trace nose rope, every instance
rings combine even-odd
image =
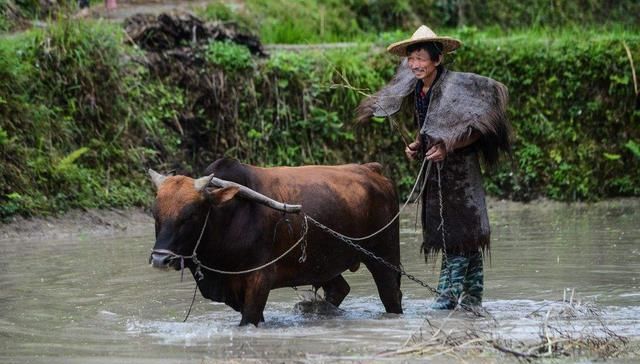
[[[271,261],[258,267],[242,271],[233,272],[214,269],[203,264],[198,260],[196,251],[200,244],[203,235],[206,228],[210,212],[209,209],[199,237],[194,248],[193,253],[189,256],[179,255],[168,249],[152,249],[150,253],[160,253],[169,255],[171,259],[180,258],[181,276],[181,283],[183,279],[184,267],[184,259],[191,259],[196,266],[194,276],[196,283],[190,306],[183,322],[186,322],[190,314],[195,301],[196,294],[198,286],[197,282],[205,278],[201,270],[201,267],[207,270],[223,274],[242,274],[256,271],[273,264],[284,257],[303,241],[305,239],[308,232],[308,225],[307,216],[304,214],[303,223],[303,231],[299,240],[286,251],[278,257]],[[306,259],[306,252],[303,246],[303,251],[300,263],[304,262]],[[291,228],[290,223],[288,228]],[[153,259],[151,255],[150,260]]]
[[[205,218],[205,220],[199,236],[195,246],[192,255],[189,257],[191,258],[195,261],[197,261],[196,254],[198,248],[200,244],[205,230],[207,225],[208,220],[210,215],[211,209],[208,209],[207,214]]]
[[[209,209],[207,213],[206,217],[199,236],[193,251],[191,255],[187,256],[178,254],[170,250],[166,249],[151,249],[151,255],[150,260],[152,260],[153,253],[157,253],[169,255],[171,260],[178,258],[180,259],[181,283],[183,280],[185,264],[185,259],[191,259],[196,266],[196,271],[194,274],[198,281],[204,278],[200,268],[202,264],[200,262],[197,258],[197,250],[200,244],[205,230],[207,225],[211,210]]]

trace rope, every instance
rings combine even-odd
[[[279,256],[272,260],[257,267],[239,271],[229,271],[212,268],[199,261],[197,257],[197,251],[207,226],[211,210],[209,209],[206,216],[200,233],[192,254],[188,256],[180,255],[166,249],[152,249],[152,252],[168,254],[173,258],[179,258],[181,269],[181,282],[183,276],[185,259],[191,259],[196,266],[194,274],[196,281],[201,281],[204,277],[201,268],[220,274],[236,275],[249,273],[260,270],[275,263],[283,258],[306,239],[308,231],[308,220],[310,220],[322,229],[353,247],[377,260],[389,268],[394,270],[435,293],[439,293],[437,290],[410,274],[406,273],[401,265],[398,267],[375,255],[352,241],[360,241],[368,239],[380,233],[390,226],[400,215],[408,205],[417,187],[420,183],[423,171],[425,170],[425,164],[427,164],[425,176],[417,200],[421,197],[427,182],[432,163],[425,158],[422,164],[414,185],[407,199],[396,215],[385,225],[375,232],[366,236],[356,238],[347,236],[334,231],[305,213],[303,219],[303,231],[299,239],[288,249]],[[186,322],[192,310],[194,304],[197,291],[197,283],[196,283],[190,306],[183,321]],[[299,260],[300,264],[306,260],[306,242],[302,250],[302,255]]]
[[[191,303],[184,319],[183,322],[186,322],[192,310],[192,308],[194,304],[196,296],[198,286],[197,283],[196,283],[193,294]]]
[[[210,271],[222,274],[234,275],[245,274],[262,269],[277,262],[289,253],[305,239],[308,231],[307,215],[304,216],[303,224],[304,230],[301,236],[294,245],[293,245],[278,257],[258,267],[240,271],[228,271],[212,268],[202,263],[197,257],[196,251],[200,244],[204,232],[206,228],[210,211],[207,214],[207,215],[197,242],[192,254],[188,256],[178,254],[166,249],[152,249],[151,253],[161,253],[169,255],[174,258],[181,258],[181,270],[184,270],[184,259],[191,259],[196,266],[196,274],[199,280],[203,278],[200,268],[203,268]],[[303,255],[307,255],[304,252],[303,250]]]
[[[312,216],[305,215],[306,217],[320,227],[326,230],[330,230],[335,236],[353,241],[360,241],[368,239],[380,233],[390,226],[400,215],[409,203],[411,201],[411,197],[414,193],[416,188],[420,182],[420,178],[421,178],[424,167],[428,160],[425,158],[420,168],[420,171],[417,177],[416,182],[413,187],[412,190],[408,196],[407,200],[394,217],[384,226],[375,232],[366,236],[362,237],[350,237],[335,231],[311,217]],[[430,170],[432,165],[432,161],[428,161],[425,175],[423,184],[417,199],[421,196],[424,190]]]
[[[394,270],[435,293],[439,293],[438,291],[412,275],[405,272],[401,265],[398,267],[375,255],[352,241],[360,241],[368,239],[380,233],[390,226],[400,215],[408,205],[421,179],[427,159],[425,158],[422,164],[414,185],[407,199],[396,215],[384,226],[375,232],[366,236],[357,238],[347,236],[329,228],[308,215],[304,213],[303,222],[303,231],[299,239],[288,249],[276,258],[260,266],[240,271],[229,271],[212,268],[199,261],[197,257],[197,251],[207,226],[211,210],[209,209],[206,216],[200,233],[192,254],[188,256],[180,255],[166,249],[152,249],[151,252],[168,254],[173,258],[179,258],[181,269],[181,282],[184,270],[184,259],[191,259],[196,266],[194,276],[198,282],[204,278],[201,268],[220,274],[235,275],[244,274],[260,270],[273,264],[280,260],[306,239],[308,231],[308,220],[310,220],[315,224],[327,232],[343,241],[356,249],[377,260],[389,268]],[[416,199],[418,201],[424,191],[432,164],[432,161],[428,161],[423,183],[419,194]],[[195,301],[197,289],[197,283],[196,284],[191,303],[183,322],[186,322],[190,314]],[[302,255],[299,260],[300,264],[306,260],[306,241],[302,249]],[[441,202],[441,214],[442,212],[442,200]]]
[[[290,252],[304,240],[308,231],[308,224],[307,220],[308,216],[305,214],[304,221],[304,229],[303,233],[296,243],[278,257],[260,266],[253,268],[245,270],[239,271],[228,271],[216,269],[207,266],[198,261],[193,262],[210,271],[222,274],[234,275],[239,274],[244,274],[259,270],[264,268],[275,263],[281,259],[285,256]]]
[[[432,164],[433,163],[425,158],[420,168],[420,171],[410,194],[402,207],[394,217],[384,226],[375,232],[366,236],[356,238],[341,234],[321,223],[308,215],[304,214],[303,223],[303,232],[300,238],[288,249],[278,257],[260,266],[249,269],[238,271],[231,271],[216,269],[203,264],[197,257],[197,250],[200,244],[206,228],[210,214],[210,210],[208,211],[202,228],[192,254],[188,256],[180,255],[165,249],[153,249],[152,252],[167,254],[175,258],[181,258],[181,270],[184,270],[184,259],[191,259],[196,266],[196,274],[198,281],[204,277],[199,269],[203,268],[209,271],[221,274],[234,275],[244,274],[260,270],[275,263],[280,260],[304,241],[308,232],[308,220],[337,237],[343,240],[360,241],[368,239],[380,233],[390,226],[400,215],[409,203],[421,179],[425,164],[427,164],[424,180],[418,199],[423,193]],[[303,253],[299,261],[302,262],[306,259],[306,253],[304,248]]]
[[[427,159],[425,158],[422,165],[414,186],[406,202],[393,219],[385,226],[372,234],[364,237],[358,238],[349,237],[334,230],[321,223],[309,216],[304,216],[329,234],[340,240],[341,240],[353,248],[374,259],[386,266],[420,285],[425,288],[429,289],[432,293],[437,294],[441,293],[436,289],[412,275],[406,272],[402,266],[396,266],[377,256],[370,251],[355,243],[353,241],[363,240],[376,235],[385,229],[400,216],[400,214],[408,204],[419,182]],[[432,163],[433,162],[429,161],[424,178],[424,181],[419,194],[416,200],[419,200],[425,189]],[[441,201],[441,210],[442,208],[442,199]]]

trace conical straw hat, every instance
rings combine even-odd
[[[458,40],[450,37],[442,36],[438,36],[435,32],[425,25],[421,25],[414,33],[411,38],[391,44],[387,47],[387,51],[395,55],[402,56],[407,56],[406,52],[406,48],[410,45],[417,43],[428,42],[440,42],[443,46],[443,54],[449,53],[458,48],[462,43]]]

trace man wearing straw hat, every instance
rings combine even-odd
[[[362,101],[357,110],[357,119],[362,122],[373,116],[385,117],[397,113],[404,101],[410,100],[414,106],[415,124],[418,131],[415,141],[406,146],[405,153],[411,160],[426,158],[435,168],[424,168],[429,172],[422,194],[422,218],[423,236],[422,251],[426,259],[442,252],[442,265],[438,287],[439,295],[432,304],[433,309],[453,309],[457,306],[481,306],[483,291],[483,255],[488,254],[490,243],[490,231],[479,160],[480,155],[487,167],[495,166],[500,152],[510,152],[511,127],[506,117],[507,90],[504,85],[494,80],[474,74],[449,71],[443,65],[444,56],[460,47],[462,42],[451,37],[439,36],[423,24],[410,38],[390,45],[386,50],[403,58],[393,79],[378,92]]]

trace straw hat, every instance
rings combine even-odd
[[[458,40],[450,37],[438,36],[435,32],[425,25],[421,25],[414,33],[411,38],[391,44],[387,47],[387,51],[395,55],[406,57],[406,51],[407,47],[413,44],[425,42],[439,42],[443,44],[443,54],[449,53],[458,48],[462,43]]]

